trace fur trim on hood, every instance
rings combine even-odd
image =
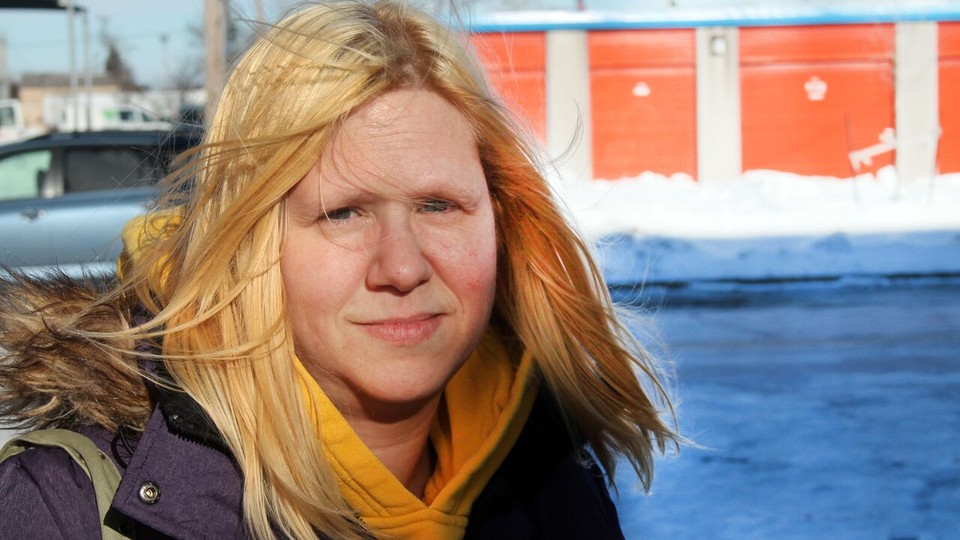
[[[30,277],[8,270],[0,280],[0,424],[21,429],[60,427],[72,429],[95,424],[113,432],[121,425],[141,430],[150,414],[150,399],[136,356],[133,342],[128,339],[103,339],[95,334],[122,331],[129,327],[131,311],[116,295],[108,293],[111,283],[101,278],[79,281],[58,273],[38,278]]]

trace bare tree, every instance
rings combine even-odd
[[[121,51],[122,47],[117,37],[108,31],[108,20],[105,16],[101,21],[100,41],[107,51],[107,57],[104,66],[104,70],[113,82],[119,85],[124,91],[141,89],[136,82],[132,70],[123,57]]]

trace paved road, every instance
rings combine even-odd
[[[625,466],[619,470],[621,518],[628,538],[669,539],[960,539],[960,282],[875,288],[797,291],[736,298],[720,304],[694,302],[662,307],[654,316],[676,364],[682,429],[705,449],[683,449],[678,457],[661,461],[652,495],[638,495]]]

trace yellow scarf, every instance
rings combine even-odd
[[[487,332],[476,350],[447,385],[430,436],[437,458],[437,463],[422,500],[406,489],[364,444],[298,360],[301,387],[316,408],[314,418],[323,441],[325,454],[338,478],[339,486],[345,499],[371,528],[390,537],[410,539],[458,539],[464,536],[471,506],[513,446],[529,415],[536,393],[533,361],[525,353],[518,368],[514,369],[502,344],[494,332]]]

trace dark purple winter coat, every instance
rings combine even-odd
[[[83,430],[118,466],[123,477],[106,521],[121,532],[135,531],[138,540],[158,538],[198,539],[211,538],[248,538],[241,519],[242,482],[239,470],[224,448],[209,421],[192,401],[182,395],[159,404],[140,439],[124,444],[125,439],[98,429]],[[541,394],[516,445],[472,507],[466,539],[623,539],[615,509],[610,499],[601,471],[581,451],[574,449],[550,397]],[[34,448],[0,463],[0,539],[54,539],[89,540],[101,538],[92,483],[80,467],[62,450],[54,448]]]

